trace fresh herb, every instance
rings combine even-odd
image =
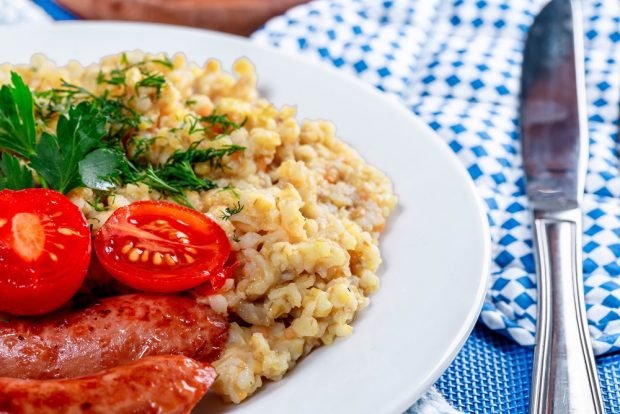
[[[142,87],[147,88],[154,88],[156,91],[156,95],[159,99],[161,92],[162,88],[166,82],[166,80],[164,76],[160,74],[156,74],[149,72],[144,72],[145,78],[139,81],[135,84],[135,88],[136,92]]]
[[[79,174],[83,184],[90,188],[98,190],[107,191],[112,189],[117,186],[120,173],[120,168],[125,158],[124,154],[118,151],[106,148],[100,148],[85,156],[78,164]]]
[[[0,147],[6,151],[10,151],[22,157],[29,158],[35,154],[36,136],[35,122],[33,110],[33,98],[29,88],[17,73],[13,72],[11,74],[12,87],[8,85],[4,85],[0,90]]]
[[[106,120],[97,107],[88,102],[82,102],[75,106],[70,106],[67,114],[59,117],[55,134],[43,132],[37,144],[36,139],[36,131],[34,127],[34,106],[32,94],[19,75],[12,73],[13,87],[5,86],[0,90],[0,123],[3,135],[0,135],[0,150],[12,152],[29,162],[28,167],[22,166],[18,160],[8,155],[2,155],[2,186],[9,188],[23,188],[35,186],[30,168],[36,173],[42,185],[65,193],[77,187],[85,185],[81,172],[86,171],[86,181],[95,181],[96,172],[88,168],[80,170],[80,163],[93,157],[90,153],[97,150],[102,144],[102,139],[106,132],[105,126]],[[101,172],[108,174],[111,169],[99,164]]]
[[[240,124],[237,123],[229,119],[227,115],[214,113],[204,117],[199,117],[192,115],[188,115],[187,120],[189,125],[188,132],[191,135],[195,133],[203,133],[212,135],[215,138],[222,136],[229,135],[234,131],[243,127],[247,121],[247,119]]]
[[[98,73],[97,80],[97,84],[121,85],[125,85],[126,81],[126,74],[129,69],[136,67],[140,68],[140,72],[148,78],[153,76],[143,66],[150,62],[162,65],[170,69],[174,66],[168,57],[161,59],[145,60],[137,62],[133,64],[128,63],[127,57],[124,53],[121,57],[121,63],[125,66],[121,68],[112,69],[107,76],[101,71]],[[152,83],[155,81],[146,79],[140,82]],[[155,85],[141,85],[144,86],[157,86]],[[159,92],[161,87],[157,88]],[[139,87],[136,84],[136,89]]]
[[[123,103],[121,99],[111,97],[108,90],[100,96],[96,96],[84,88],[68,83],[63,80],[60,88],[53,89],[37,93],[35,96],[35,109],[39,117],[45,121],[57,114],[66,113],[71,106],[81,102],[90,102],[100,113],[106,119],[106,140],[114,142],[127,136],[132,130],[136,130],[140,123],[140,117],[138,113]]]
[[[179,163],[185,161],[191,163],[191,164],[198,163],[208,162],[212,168],[223,169],[223,157],[245,150],[245,147],[233,144],[231,145],[225,145],[218,148],[211,147],[204,149],[197,149],[201,142],[202,141],[193,142],[188,149],[184,151],[177,151],[168,159],[167,163]]]
[[[244,206],[238,201],[236,206],[232,208],[228,207],[224,208],[226,209],[222,211],[220,218],[223,220],[228,221],[232,216],[237,214],[241,212],[244,208]]]
[[[68,114],[60,117],[55,135],[43,133],[36,147],[36,154],[30,158],[30,165],[46,183],[50,187],[64,193],[84,184],[80,175],[79,164],[88,154],[99,146],[105,133],[105,120],[93,106],[85,101],[69,110]]]
[[[215,113],[208,116],[200,118],[201,122],[210,124],[212,128],[217,128],[219,134],[229,134],[235,130],[239,129],[245,124],[245,120],[242,124],[238,124],[229,119],[226,115],[218,114]]]
[[[98,84],[103,84],[116,85],[116,86],[125,84],[125,72],[117,69],[115,69],[110,72],[110,76],[106,77],[100,70],[96,80]]]
[[[236,228],[234,231],[233,229],[233,234],[232,239],[233,241],[238,243],[239,241],[240,243],[240,239],[239,237],[236,233]]]
[[[0,160],[0,190],[6,189],[15,190],[19,190],[34,187],[34,182],[32,174],[29,168],[24,165],[21,165],[19,159],[6,152],[4,152]]]
[[[240,199],[240,195],[237,189],[233,185],[229,184],[219,190],[220,192],[225,191],[230,191],[237,200]]]
[[[209,179],[203,178],[199,178],[196,174],[190,162],[186,161],[167,163],[156,171],[157,175],[171,186],[184,189],[193,190],[208,190],[217,188],[217,184]]]
[[[12,73],[12,86],[3,86],[0,91],[0,188],[20,189],[39,185],[66,193],[77,187],[86,186],[98,193],[93,208],[98,211],[106,207],[99,199],[99,193],[107,194],[118,186],[129,183],[143,184],[184,205],[192,207],[184,192],[188,190],[210,190],[218,187],[214,181],[196,175],[194,168],[197,163],[208,163],[212,169],[225,168],[224,158],[246,149],[238,144],[201,149],[199,140],[185,150],[177,151],[162,165],[152,165],[148,159],[149,146],[158,138],[130,138],[142,121],[139,115],[123,101],[123,96],[112,96],[109,90],[97,96],[84,88],[62,81],[59,88],[32,94],[19,75]],[[242,126],[232,121],[225,115],[214,114],[207,117],[195,118],[195,128],[206,130],[214,134],[228,134]],[[108,77],[100,73],[97,78],[100,83],[120,85],[127,68],[144,64],[139,63],[109,72]],[[136,87],[153,87],[159,95],[165,80],[164,76],[148,72]],[[226,220],[244,208],[238,203],[236,207],[226,209],[223,213]],[[126,150],[128,140],[134,146],[133,157],[127,157]],[[56,130],[49,129],[47,121],[57,118]],[[172,63],[167,59],[152,62],[171,67]],[[39,138],[35,121],[40,122]],[[234,194],[238,199],[238,194],[227,185]]]
[[[176,187],[171,185],[164,179],[158,175],[158,171],[152,166],[150,165],[144,168],[137,168],[130,160],[126,159],[121,167],[121,175],[124,182],[136,184],[142,183],[154,190],[169,196],[178,203],[188,207],[193,208],[192,205],[185,195],[182,188]]]
[[[168,56],[164,56],[164,58],[160,59],[154,59],[150,61],[156,63],[157,63],[166,67],[169,69],[173,69],[173,64],[171,60],[170,60]]]
[[[164,164],[156,166],[147,163],[145,167],[139,165],[140,159],[137,155],[145,152],[144,146],[148,145],[151,141],[138,141],[136,154],[132,159],[125,159],[122,166],[120,176],[123,181],[129,183],[143,183],[152,189],[175,198],[182,204],[191,206],[184,194],[184,190],[209,190],[217,188],[217,184],[209,179],[198,177],[194,170],[194,164],[202,162],[208,162],[213,166],[223,167],[223,157],[244,150],[244,147],[236,145],[229,145],[219,148],[198,149],[199,141],[194,143],[186,150],[174,152]]]
[[[102,212],[107,210],[102,200],[101,199],[101,195],[96,193],[94,201],[92,203],[86,200],[87,204],[88,204],[97,212]]]

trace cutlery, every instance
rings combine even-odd
[[[582,272],[582,202],[588,154],[587,118],[585,101],[583,37],[581,3],[577,0],[551,0],[536,18],[529,32],[525,47],[521,85],[521,145],[527,193],[533,216],[534,245],[536,253],[538,292],[537,330],[529,413],[581,413],[596,414],[604,412],[596,368],[591,346],[584,303]]]

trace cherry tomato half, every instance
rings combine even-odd
[[[18,191],[4,190],[0,192],[0,311],[16,315],[36,315],[49,312],[63,305],[74,295],[81,285],[86,275],[91,255],[91,238],[89,226],[80,210],[65,196],[55,191],[38,188]]]
[[[230,254],[231,246],[226,234],[220,226],[200,212],[170,202],[152,201],[142,201],[117,209],[95,236],[95,251],[101,264],[111,275],[130,287],[147,292],[176,292],[192,288],[215,278]]]

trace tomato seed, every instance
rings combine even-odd
[[[133,243],[129,242],[122,248],[121,252],[126,255],[131,249],[133,247]]]
[[[157,265],[161,265],[162,263],[162,257],[161,253],[157,252],[153,254],[153,264]]]
[[[195,254],[197,253],[197,250],[194,248],[192,247],[187,247],[184,249],[190,253]]]
[[[196,260],[193,257],[187,254],[184,254],[184,257],[186,261],[190,264],[191,264]]]
[[[146,249],[142,254],[140,260],[144,263],[146,263],[149,259],[149,253]]]
[[[128,257],[131,262],[137,262],[142,252],[141,250],[137,248],[133,248],[129,254],[129,256]]]
[[[55,262],[59,261],[58,260],[58,259],[57,255],[51,252],[48,252],[48,254],[51,260]]]
[[[7,219],[0,219],[0,228],[2,228],[8,221]]]
[[[59,227],[57,231],[61,234],[67,236],[80,236],[80,233],[79,233],[68,228],[63,227]]]
[[[165,254],[165,259],[167,264],[171,266],[174,266],[176,263],[177,265],[177,260],[176,256],[172,256],[169,254]]]

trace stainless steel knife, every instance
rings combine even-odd
[[[583,39],[581,4],[579,0],[552,0],[536,18],[528,35],[524,55],[521,88],[521,145],[527,193],[532,211],[537,267],[538,292],[537,333],[529,413],[580,413],[596,414],[604,412],[596,368],[591,346],[584,303],[582,272],[582,202],[588,155],[587,119],[585,97]]]

